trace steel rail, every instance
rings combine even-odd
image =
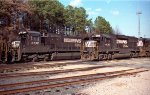
[[[18,70],[22,69],[27,68],[25,69],[30,68],[36,68],[34,67],[39,68],[46,68],[50,67],[59,66],[70,65],[78,63],[79,62],[69,62],[67,63],[62,63],[48,64],[40,64],[42,65],[34,64],[29,64],[31,65],[27,64],[20,64],[8,65],[4,65],[0,66],[0,72],[4,71],[5,70],[9,71],[7,70],[11,70],[20,69]]]
[[[99,75],[97,76],[101,75],[105,75],[110,74],[120,73],[132,70],[136,70],[134,69],[126,69],[128,70],[123,70],[119,71],[109,72],[101,73],[91,74],[78,76],[74,76],[61,78],[52,79],[42,80],[28,82],[24,82],[11,84],[0,85],[0,88],[7,87],[11,87],[23,85],[28,85],[42,83],[50,82],[59,81],[72,78],[74,79],[79,78],[91,76],[94,76]],[[140,69],[140,68],[139,67],[139,69]]]
[[[12,94],[16,93],[25,92],[37,90],[47,89],[50,88],[59,87],[71,85],[82,83],[88,82],[91,81],[91,82],[100,80],[109,78],[113,78],[118,76],[129,75],[135,74],[141,72],[149,71],[150,70],[145,70],[135,71],[133,70],[138,70],[140,68],[136,69],[128,70],[124,71],[126,70],[122,71],[124,70],[121,71],[109,72],[105,73],[93,74],[87,75],[77,76],[62,78],[54,79],[50,81],[62,80],[71,79],[75,79],[83,77],[85,78],[86,77],[92,77],[90,78],[92,79],[86,79],[82,80],[84,79],[81,80],[68,82],[55,84],[46,85],[33,87],[19,89],[11,90],[4,91],[0,91],[0,94]],[[93,75],[94,76],[95,75],[104,75],[106,76],[102,76],[98,78],[92,78]],[[30,85],[29,81],[27,84],[29,83]],[[133,71],[135,72],[130,72]],[[33,84],[32,81],[31,83]],[[115,73],[117,72],[117,74]]]
[[[3,78],[14,78],[18,77],[31,76],[36,76],[41,75],[45,74],[43,75],[50,74],[55,74],[64,73],[71,72],[82,71],[86,71],[95,69],[109,67],[113,67],[113,65],[109,65],[111,66],[96,66],[92,67],[80,68],[73,69],[59,70],[48,71],[36,72],[20,73],[6,74],[0,74],[0,78],[2,79]],[[119,65],[114,65],[117,66],[121,66]]]

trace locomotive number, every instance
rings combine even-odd
[[[96,41],[86,41],[85,43],[85,47],[96,47]]]

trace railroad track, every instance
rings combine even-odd
[[[55,74],[66,73],[70,72],[83,71],[87,71],[100,68],[110,67],[114,67],[114,65],[111,65],[109,66],[96,66],[92,67],[78,68],[72,69],[60,70],[46,71],[38,72],[34,72],[20,73],[6,74],[0,74],[0,78],[2,79],[13,78],[19,77],[32,76],[37,76],[49,74]],[[121,66],[119,65],[115,65],[116,66]]]
[[[63,66],[77,64],[81,64],[81,62],[69,62],[67,63],[62,63],[48,64],[40,64],[42,65],[34,64],[17,64],[5,65],[1,65],[0,68],[0,72],[2,73],[6,71],[7,72],[12,72],[13,70],[16,71],[27,69],[32,69],[37,68],[35,69],[44,68],[49,68]]]
[[[26,92],[33,91],[47,89],[59,87],[62,87],[72,85],[81,84],[86,83],[93,82],[106,79],[118,77],[123,76],[132,75],[142,72],[149,71],[146,69],[140,68],[137,68],[133,69],[124,70],[109,72],[101,73],[91,74],[76,76],[69,77],[59,78],[44,80],[34,81],[19,83],[3,85],[0,86],[0,88],[4,88],[6,89],[0,91],[0,95],[1,95],[8,94],[6,95],[13,94]],[[23,88],[15,88],[16,87],[23,86],[26,85],[29,87]],[[46,83],[48,84],[37,86],[33,86],[34,85],[39,84],[43,84],[41,83]],[[32,86],[33,87],[30,87],[28,86],[32,84]],[[8,90],[6,90],[7,87]],[[13,88],[14,87],[14,90]],[[9,88],[11,89],[8,89]]]

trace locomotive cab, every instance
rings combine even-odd
[[[28,32],[24,31],[20,31],[22,32],[19,32],[19,38],[12,42],[11,46],[13,51],[12,52],[12,61],[19,61],[23,58],[26,57],[24,53],[24,52],[33,48],[32,47],[35,47],[39,45],[40,43],[40,33],[35,31],[26,31]],[[33,46],[31,47],[29,46]]]
[[[112,44],[112,39],[114,39],[110,36],[106,34],[99,34],[101,35],[97,34],[99,35],[95,34],[97,35],[93,35],[89,37],[85,38],[82,40],[81,53],[81,59],[84,60],[103,60],[103,59],[105,60],[110,59],[108,60],[112,59],[112,53],[113,55],[112,47],[113,49]]]
[[[23,31],[19,32],[19,35],[21,40],[20,40],[23,45],[25,44],[27,37],[27,32],[26,31]]]
[[[12,52],[12,62],[16,61],[20,61],[21,59],[22,53],[21,55],[22,45],[26,44],[25,43],[27,38],[27,34],[29,34],[25,31],[22,31],[17,34],[19,34],[19,38],[12,42],[11,45],[13,51]]]
[[[81,59],[84,60],[97,60],[98,58],[97,59],[98,55],[98,53],[99,49],[98,51],[99,47],[98,49],[99,43],[99,39],[98,41],[99,37],[92,37],[90,38],[85,38],[82,40],[81,49]]]

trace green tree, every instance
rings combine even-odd
[[[65,8],[65,14],[64,12],[65,20],[65,26],[71,26],[74,21],[75,21],[75,16],[74,18],[75,11],[74,7],[73,7],[69,5]]]
[[[84,33],[85,32],[85,28],[87,20],[88,15],[86,14],[86,10],[82,7],[78,8],[76,8],[75,11],[75,18],[76,30],[80,32],[80,33]]]
[[[64,34],[73,34],[71,30],[75,31],[75,27],[74,24],[75,20],[74,13],[75,15],[75,11],[74,7],[73,7],[69,5],[65,8],[64,14],[65,24],[64,22],[65,28],[66,28],[64,32],[66,33]]]
[[[70,27],[72,31],[76,34],[84,33],[85,31],[85,27],[87,22],[87,18],[88,14],[87,16],[86,11],[83,7],[76,8],[78,7],[73,7],[69,5],[69,7],[68,5],[65,9],[65,26]]]
[[[31,7],[33,14],[32,21],[33,19],[32,24],[32,26],[37,30],[41,30],[42,28],[43,23],[46,19],[47,21],[48,19],[49,25],[54,26],[62,26],[60,27],[66,26],[69,30],[69,34],[77,34],[85,32],[85,28],[87,21],[87,16],[86,11],[83,7],[77,8],[78,7],[73,7],[69,5],[65,8],[64,7],[58,0],[29,0],[29,4]]]
[[[64,16],[63,18],[64,6],[57,0],[31,0],[31,1],[29,0],[29,4],[31,7],[34,14],[33,15],[33,19],[35,23],[40,25],[39,28],[40,26],[40,30],[41,30],[43,22],[46,20],[48,20],[48,23],[54,25],[63,25],[64,23]],[[39,21],[37,20],[38,18],[39,20]],[[35,17],[37,18],[34,18]]]
[[[98,16],[95,21],[95,24],[94,22],[96,32],[107,33],[108,34],[112,32],[112,28],[109,22],[105,20],[106,19],[100,16]]]

